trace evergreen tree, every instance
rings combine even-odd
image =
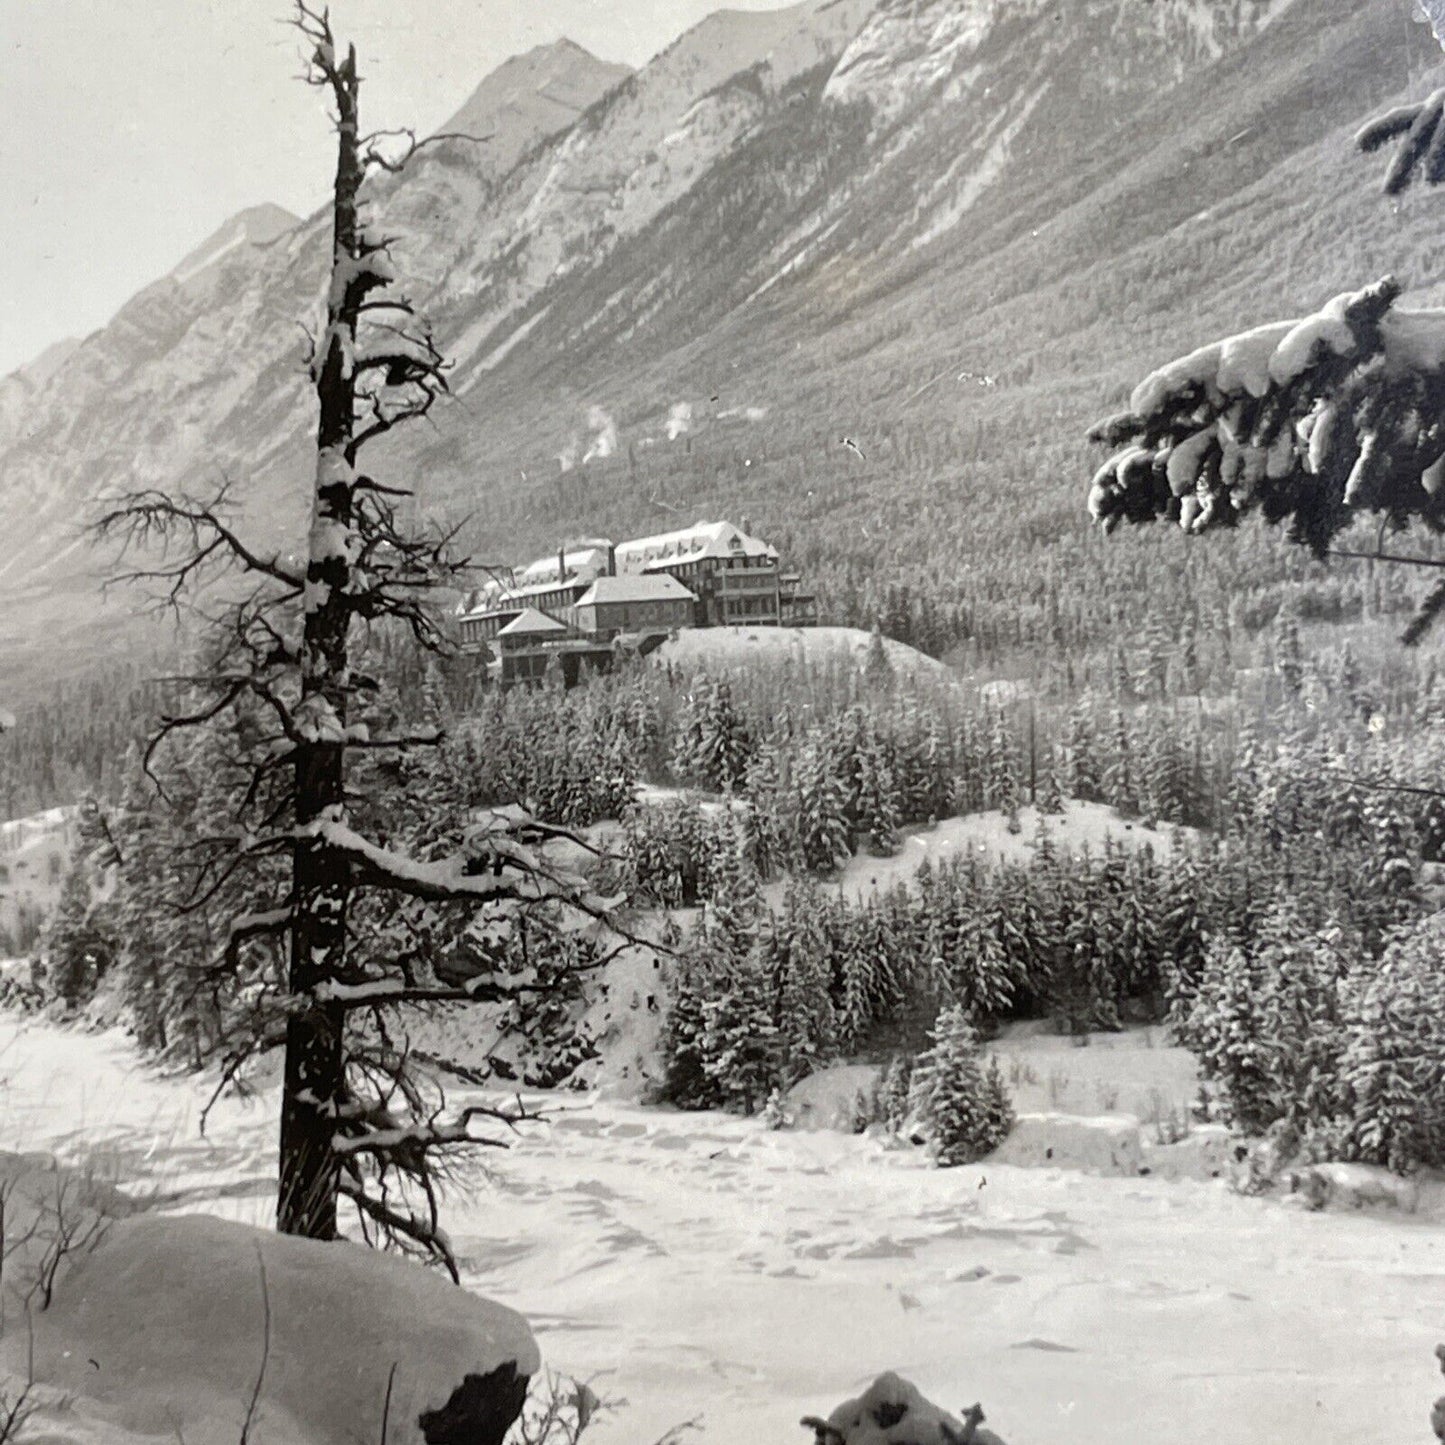
[[[761,952],[754,948],[740,957],[724,961],[714,976],[713,992],[701,1003],[703,1067],[723,1103],[750,1115],[761,1106],[780,1081],[782,1066],[779,1032],[773,1020],[770,979]]]
[[[848,822],[843,788],[826,754],[813,742],[804,746],[796,758],[793,777],[793,794],[799,850],[804,867],[815,874],[831,874],[850,854]]]
[[[742,816],[744,848],[754,871],[760,879],[769,879],[786,867],[796,849],[789,820],[784,815],[783,781],[777,750],[773,745],[763,745],[749,761],[745,782],[746,803]]]
[[[1065,789],[1070,796],[1083,801],[1101,801],[1103,797],[1102,760],[1091,714],[1083,698],[1072,706],[1065,720],[1062,748],[1063,756],[1063,781]]]
[[[73,861],[66,874],[44,946],[46,992],[70,1008],[78,1007],[90,998],[111,960],[111,943],[98,924],[87,862],[81,858]]]
[[[789,1083],[814,1071],[833,1057],[837,1046],[837,1022],[832,995],[827,939],[820,924],[817,888],[804,881],[789,882],[782,914],[770,920],[768,961],[776,999],[773,1017],[781,1045],[785,1079]]]
[[[712,987],[708,972],[710,956],[696,938],[686,957],[669,961],[666,972],[669,994],[662,1039],[663,1075],[660,1092],[665,1100],[683,1109],[706,1109],[720,1106],[723,1095],[709,1067],[706,1003]]]
[[[982,1062],[976,1033],[964,1009],[955,1005],[941,1012],[931,1033],[932,1046],[917,1059],[910,1084],[910,1111],[927,1129],[935,1162],[942,1168],[971,1163],[992,1151],[1006,1138],[1015,1118],[996,1060],[986,1069]]]
[[[1047,744],[1043,751],[1043,765],[1040,771],[1037,804],[1040,815],[1062,816],[1066,811],[1060,776],[1060,760],[1058,750]]]
[[[118,940],[117,960],[123,1004],[130,1017],[138,1046],[145,1053],[163,1053],[167,1046],[167,962],[164,931],[165,885],[168,875],[167,847],[156,803],[146,794],[139,755],[133,750],[127,761],[127,783],[116,823],[118,836],[116,929]]]
[[[1274,650],[1274,666],[1286,696],[1290,698],[1298,698],[1304,690],[1305,671],[1297,621],[1292,615],[1281,614],[1276,627]]]
[[[985,758],[985,799],[988,807],[1011,813],[1017,809],[1021,800],[1018,763],[1013,739],[1010,734],[1001,708],[993,708],[990,715],[987,750]]]
[[[1445,991],[1441,987],[1441,958],[1445,956],[1445,915],[1437,914],[1419,924],[1396,932],[1380,961],[1360,960],[1347,979],[1343,1007],[1345,1040],[1341,1073],[1350,1098],[1349,1145],[1359,1158],[1405,1172],[1421,1166],[1438,1167],[1445,1163]]]
[[[1248,1133],[1261,1133],[1278,1117],[1276,1089],[1277,1061],[1274,1042],[1267,1033],[1259,976],[1242,948],[1217,941],[1211,944],[1193,1005],[1181,1033],[1183,1042],[1198,1056],[1203,1077],[1221,1087],[1232,1123]]]
[[[886,694],[893,690],[897,680],[893,666],[885,647],[882,635],[875,626],[870,636],[863,669],[864,680],[867,687],[878,694]]]
[[[908,1118],[911,1083],[914,1067],[914,1057],[907,1054],[894,1054],[879,1082],[876,1114],[891,1133],[899,1133]]]
[[[1271,522],[1289,524],[1290,538],[1324,559],[1338,535],[1365,514],[1401,528],[1414,519],[1437,531],[1441,522],[1440,368],[1442,321],[1437,312],[1396,313],[1401,284],[1390,277],[1334,299],[1315,314],[1254,329],[1198,349],[1160,369],[1133,391],[1131,410],[1099,422],[1090,437],[1116,450],[1092,479],[1090,513],[1109,531],[1125,520],[1141,524],[1168,517],[1192,533],[1231,525],[1255,509]],[[1364,128],[1356,139],[1366,152],[1397,145],[1384,182],[1393,195],[1419,180],[1433,185],[1445,179],[1445,115],[1438,95],[1392,110]],[[1445,583],[1431,589],[1405,636],[1413,644],[1445,607]],[[1287,645],[1282,675],[1289,688],[1295,666]]]
[[[1133,741],[1123,709],[1115,708],[1111,720],[1109,740],[1101,775],[1100,786],[1103,800],[1121,812],[1132,813],[1137,812],[1138,803],[1136,770],[1133,755]]]
[[[869,852],[878,857],[892,856],[899,847],[899,803],[897,786],[878,739],[874,737],[868,739],[858,758],[858,779],[857,820]]]
[[[714,681],[700,674],[685,701],[677,733],[673,765],[679,776],[715,792],[734,791],[743,785],[754,745],[750,729],[733,701],[730,684],[724,678]]]

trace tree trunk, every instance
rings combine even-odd
[[[344,973],[349,885],[349,861],[321,837],[306,835],[309,825],[344,820],[344,735],[348,686],[349,590],[354,552],[353,507],[354,350],[358,304],[351,287],[343,282],[330,288],[326,326],[313,367],[319,410],[316,469],[306,577],[300,717],[305,736],[295,751],[295,821],[299,835],[293,862],[294,919],[290,939],[289,988],[293,999],[310,1000],[317,986]],[[338,1004],[314,1002],[288,1019],[281,1122],[278,1229],[322,1240],[337,1234],[337,1165],[332,1143],[336,1125],[332,1108],[346,1093],[343,1041],[344,1011]],[[357,67],[353,48],[344,62],[320,56],[338,106],[338,163],[333,199],[334,227],[333,276],[359,253],[357,202],[363,170],[359,152]]]

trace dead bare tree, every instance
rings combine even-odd
[[[243,977],[246,1019],[225,1042],[222,1081],[238,1078],[259,1053],[284,1048],[277,1223],[282,1231],[326,1240],[337,1235],[339,1200],[351,1201],[364,1234],[458,1267],[438,1217],[438,1187],[457,1151],[503,1142],[502,1130],[525,1117],[519,1106],[448,1109],[440,1085],[418,1073],[407,1041],[394,1036],[397,1006],[510,998],[539,984],[489,965],[487,949],[472,949],[471,963],[437,971],[438,937],[504,932],[523,918],[546,916],[558,928],[604,928],[609,906],[579,879],[551,867],[524,819],[470,828],[449,851],[382,846],[355,827],[349,769],[440,743],[437,729],[373,731],[365,715],[378,686],[358,665],[371,628],[403,628],[422,649],[445,651],[434,595],[462,572],[449,535],[403,526],[398,511],[411,494],[362,470],[363,449],[402,425],[426,416],[447,391],[447,365],[430,329],[398,286],[389,239],[368,226],[365,178],[376,169],[394,172],[426,142],[410,141],[402,158],[385,154],[385,134],[361,132],[356,49],[339,47],[326,13],[297,0],[294,22],[306,48],[306,80],[330,99],[338,142],[331,208],[333,249],[325,312],[308,364],[318,414],[309,529],[301,562],[243,541],[226,488],[203,500],[149,489],[109,502],[96,527],[131,559],[125,577],[158,586],[161,606],[198,608],[210,573],[227,569],[246,583],[219,614],[203,666],[172,683],[186,700],[162,718],[145,765],[185,731],[228,724],[237,740],[220,762],[242,778],[221,807],[203,803],[183,910],[230,901],[236,910],[195,972],[199,987]]]

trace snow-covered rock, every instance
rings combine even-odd
[[[1413,1214],[1419,1206],[1420,1188],[1416,1179],[1399,1176],[1382,1167],[1358,1163],[1328,1162],[1308,1166],[1293,1173],[1287,1179],[1292,1198],[1312,1208],[1352,1208],[1381,1207]]]
[[[974,1445],[1004,1445],[999,1436],[981,1425],[982,1413],[976,1406],[971,1412],[973,1429],[969,1434],[965,1423],[927,1400],[915,1385],[890,1371],[879,1376],[861,1396],[843,1402],[823,1421],[810,1416],[803,1422],[815,1430],[817,1445],[957,1445],[967,1439]]]
[[[1090,1173],[1136,1176],[1144,1162],[1139,1121],[1132,1116],[1112,1115],[1085,1117],[1055,1113],[1021,1114],[1008,1138],[990,1157],[991,1162],[1028,1167],[1065,1168]]]
[[[804,1078],[794,1085],[783,1100],[784,1112],[795,1128],[855,1132],[861,1108],[865,1108],[877,1085],[880,1071],[875,1066],[839,1064],[825,1068]]]
[[[271,1445],[345,1445],[385,1439],[397,1445],[466,1441],[468,1445],[499,1445],[541,1361],[527,1322],[511,1310],[458,1289],[422,1267],[345,1242],[322,1244],[202,1216],[140,1216],[110,1221],[58,1278],[50,1308],[32,1311],[33,1331],[10,1329],[0,1345],[8,1385],[25,1378],[32,1361],[48,1439],[99,1442],[182,1438],[190,1445],[236,1445],[250,1411],[252,1439]],[[82,1216],[88,1226],[100,1210]]]
[[[1222,1124],[1195,1125],[1184,1138],[1172,1143],[1157,1143],[1146,1137],[1143,1144],[1144,1166],[1150,1174],[1166,1180],[1196,1179],[1233,1179],[1243,1161],[1244,1149],[1235,1135]]]

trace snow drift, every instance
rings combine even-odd
[[[7,1239],[23,1241],[5,1262],[5,1330],[0,1340],[1,1392],[12,1401],[33,1378],[31,1430],[43,1439],[114,1444],[181,1437],[190,1445],[236,1445],[250,1420],[250,1438],[272,1445],[347,1445],[384,1438],[396,1445],[499,1445],[541,1360],[530,1330],[520,1314],[454,1287],[418,1265],[347,1242],[318,1243],[205,1216],[124,1215],[129,1206],[111,1189],[14,1155],[0,1163],[6,1194]],[[57,1259],[55,1240],[69,1234],[73,1252]]]

